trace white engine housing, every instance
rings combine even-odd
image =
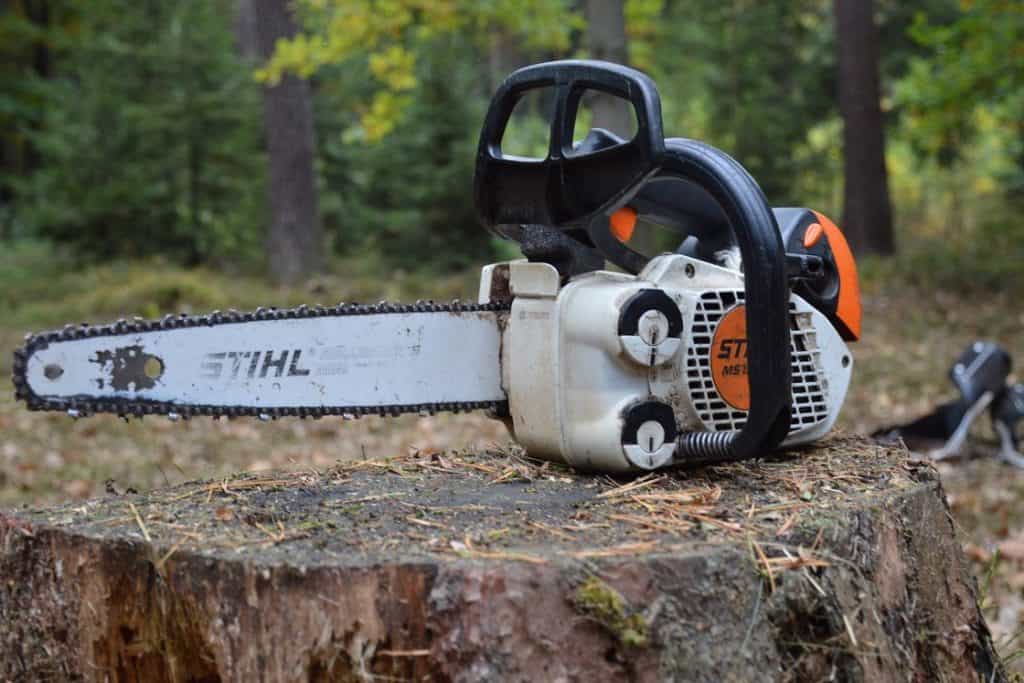
[[[656,422],[645,422],[633,430],[636,438],[623,437],[627,411],[639,402],[654,401],[670,406],[679,432],[740,430],[747,414],[724,401],[711,374],[710,343],[720,320],[744,299],[742,273],[681,255],[668,254],[654,258],[637,277],[603,270],[580,275],[561,287],[558,273],[552,265],[522,261],[487,265],[482,272],[480,301],[490,301],[493,291],[506,276],[513,301],[507,327],[502,331],[501,380],[510,405],[509,427],[531,456],[564,462],[578,469],[612,471],[653,469],[670,463],[677,445]],[[783,445],[806,443],[823,436],[835,422],[848,388],[853,362],[848,348],[826,317],[797,295],[790,295],[793,412],[791,431]],[[667,336],[665,317],[654,310],[642,315],[636,334],[620,335],[620,315],[641,290],[662,290],[679,309],[683,326],[678,336]]]

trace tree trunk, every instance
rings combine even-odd
[[[234,27],[237,53],[245,60],[254,62],[260,60],[260,53],[256,30],[257,13],[254,8],[254,0],[237,0]]]
[[[489,99],[506,77],[519,68],[528,64],[529,62],[522,49],[521,41],[504,28],[496,28],[491,32],[488,53],[488,87],[486,91],[481,93],[482,98]]]
[[[834,0],[839,72],[838,82],[840,108],[844,123],[843,135],[844,157],[844,190],[843,227],[855,253],[891,254],[895,251],[891,209],[885,160],[885,139],[884,122],[880,104],[879,65],[879,41],[873,13],[874,0]]]
[[[628,52],[624,13],[624,4],[622,0],[585,0],[584,11],[587,26],[585,36],[585,43],[591,58],[622,64],[628,64]],[[595,97],[590,104],[592,115],[592,127],[603,128],[618,134],[623,135],[634,129],[634,115],[629,104],[624,100],[612,97]],[[587,131],[576,131],[576,138],[581,139]]]
[[[677,472],[624,484],[529,461],[513,454],[414,453],[391,460],[340,464],[328,472],[263,473],[34,511],[21,509],[0,514],[0,680],[164,681],[493,680],[528,681],[1004,681],[937,475],[931,465],[864,440],[835,439],[799,456]]]
[[[268,197],[270,208],[270,220],[266,242],[268,261],[272,276],[279,282],[293,283],[322,268],[324,247],[314,166],[315,145],[311,93],[308,82],[290,74],[283,77],[276,85],[264,87],[264,126],[269,162]],[[240,0],[238,21],[236,27],[239,46],[243,54],[252,54],[264,60],[272,56],[277,40],[296,35],[297,28],[288,0]]]

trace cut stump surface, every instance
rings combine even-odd
[[[0,680],[173,681],[481,680],[912,681],[1004,681],[935,470],[906,452],[854,438],[836,437],[815,447],[766,460],[614,480],[531,461],[512,453],[415,453],[389,460],[343,463],[330,470],[260,473],[53,508],[0,512]]]

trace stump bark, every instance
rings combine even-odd
[[[514,453],[415,453],[391,460],[341,464],[326,472],[261,473],[54,508],[0,512],[0,680],[173,681],[481,680],[916,681],[1004,681],[936,472],[904,451],[840,436],[809,450],[760,461],[614,480],[529,461]]]

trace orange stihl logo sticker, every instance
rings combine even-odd
[[[741,305],[730,310],[720,321],[715,331],[711,347],[711,371],[715,386],[722,399],[733,408],[746,411],[750,405],[750,389],[748,377],[746,318],[745,307]]]

